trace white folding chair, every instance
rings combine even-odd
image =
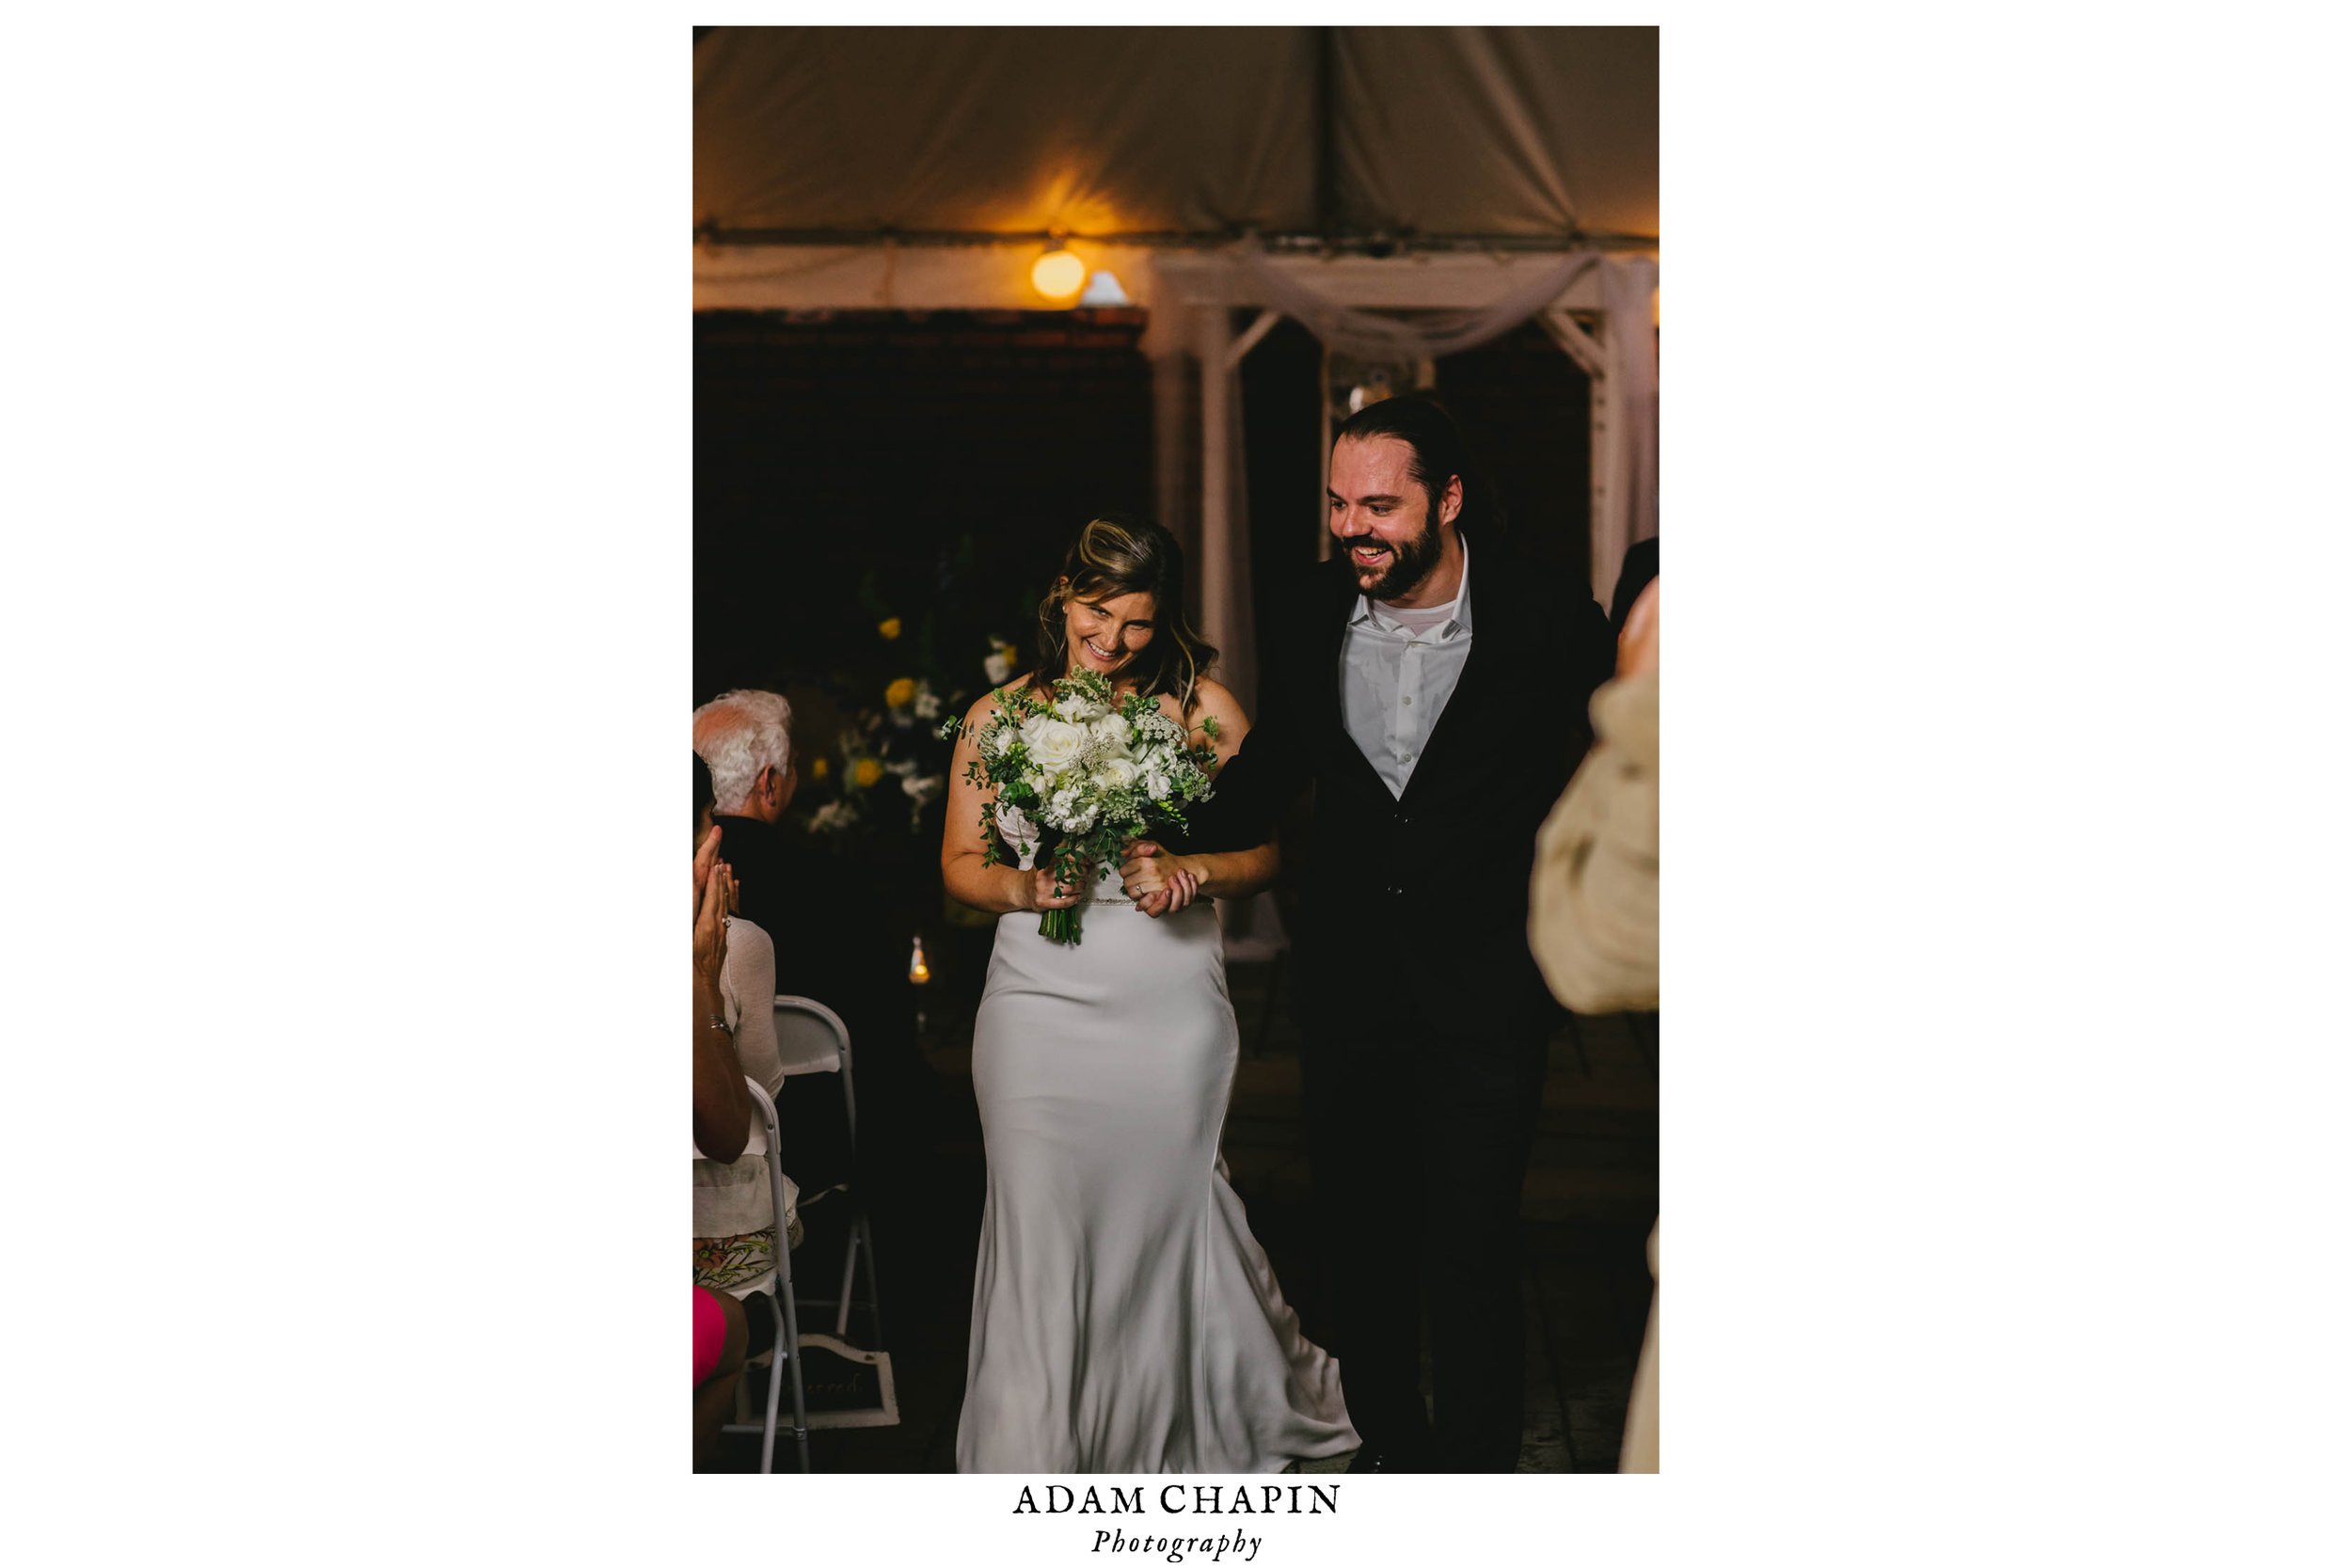
[[[756,1079],[746,1077],[746,1086],[762,1117],[768,1139],[768,1164],[776,1227],[775,1266],[771,1271],[731,1291],[739,1297],[758,1292],[767,1296],[775,1323],[775,1341],[770,1359],[764,1424],[732,1423],[721,1429],[729,1433],[762,1433],[761,1474],[772,1474],[772,1457],[777,1431],[779,1397],[784,1380],[783,1369],[788,1366],[792,1395],[793,1432],[803,1473],[810,1471],[809,1437],[796,1305],[792,1288],[787,1201],[778,1152],[782,1147],[776,1109],[772,1099]]]
[[[838,1072],[848,1126],[850,1157],[854,1174],[857,1146],[857,1127],[850,1035],[842,1020],[831,1009],[805,996],[777,995],[773,1003],[777,1050],[782,1072],[787,1076],[823,1072]],[[870,1224],[862,1197],[851,1180],[801,1197],[803,1213],[815,1202],[836,1192],[845,1193],[851,1211],[844,1257],[834,1331],[836,1337],[847,1338],[857,1265],[862,1249],[873,1342],[867,1349],[880,1350],[882,1337]],[[812,1299],[811,1306],[830,1305]]]

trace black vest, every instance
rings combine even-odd
[[[1526,926],[1534,835],[1590,742],[1588,703],[1611,660],[1606,621],[1581,583],[1544,580],[1493,542],[1474,545],[1470,566],[1471,649],[1456,688],[1429,736],[1401,800],[1393,795],[1346,731],[1340,700],[1342,637],[1359,595],[1343,561],[1322,562],[1289,603],[1301,607],[1268,641],[1256,724],[1219,780],[1217,810],[1200,828],[1227,843],[1262,842],[1299,789],[1314,788],[1311,848],[1301,869],[1297,968],[1302,1016],[1317,1025],[1357,1029],[1390,1023],[1469,1037],[1542,1034],[1557,1015],[1527,945]]]

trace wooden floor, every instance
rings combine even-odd
[[[1613,1471],[1651,1291],[1644,1246],[1657,1210],[1657,1082],[1652,1035],[1625,1018],[1583,1019],[1556,1037],[1522,1209],[1526,1224],[1527,1383],[1521,1472]],[[969,1017],[931,1019],[917,1063],[892,1076],[861,1059],[857,1087],[864,1128],[886,1117],[904,1130],[887,1185],[876,1180],[873,1219],[883,1307],[883,1342],[892,1359],[901,1419],[897,1426],[814,1432],[812,1468],[836,1472],[952,1472],[985,1172],[969,1078]],[[1296,1037],[1281,1006],[1264,1006],[1270,967],[1234,964],[1229,976],[1245,1044],[1223,1145],[1232,1181],[1311,1338],[1318,1319],[1305,1244],[1310,1220]],[[818,1205],[793,1265],[803,1294],[829,1294],[837,1282],[841,1246]],[[757,1438],[730,1438],[729,1458],[737,1468],[757,1469]],[[832,1312],[803,1310],[803,1328],[831,1329]],[[777,1468],[795,1468],[788,1438],[779,1441]],[[853,1343],[871,1340],[862,1314],[850,1326]],[[872,1093],[868,1079],[890,1079],[890,1093]]]

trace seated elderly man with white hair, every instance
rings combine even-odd
[[[693,714],[693,749],[708,769],[714,800],[712,820],[719,830],[718,856],[733,868],[739,903],[727,923],[724,962],[720,988],[726,1025],[744,1072],[774,1094],[783,1083],[771,1005],[777,990],[775,949],[760,911],[784,910],[785,892],[773,826],[791,800],[798,780],[792,765],[789,705],[776,692],[737,689],[702,705]],[[751,1153],[730,1165],[695,1162],[696,1284],[723,1291],[762,1274],[771,1263],[773,1215],[763,1158]]]
[[[784,697],[771,691],[743,689],[728,691],[694,710],[693,747],[710,771],[715,797],[714,820],[722,830],[723,856],[733,868],[741,891],[739,915],[771,932],[780,927],[787,893],[782,873],[782,850],[775,826],[790,803],[798,784],[790,730],[791,709]]]

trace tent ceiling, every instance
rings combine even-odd
[[[1239,232],[1562,240],[1630,236],[1654,244],[1658,224],[1656,28],[714,28],[695,40],[695,218],[698,229],[740,238],[908,233],[1219,236]]]

